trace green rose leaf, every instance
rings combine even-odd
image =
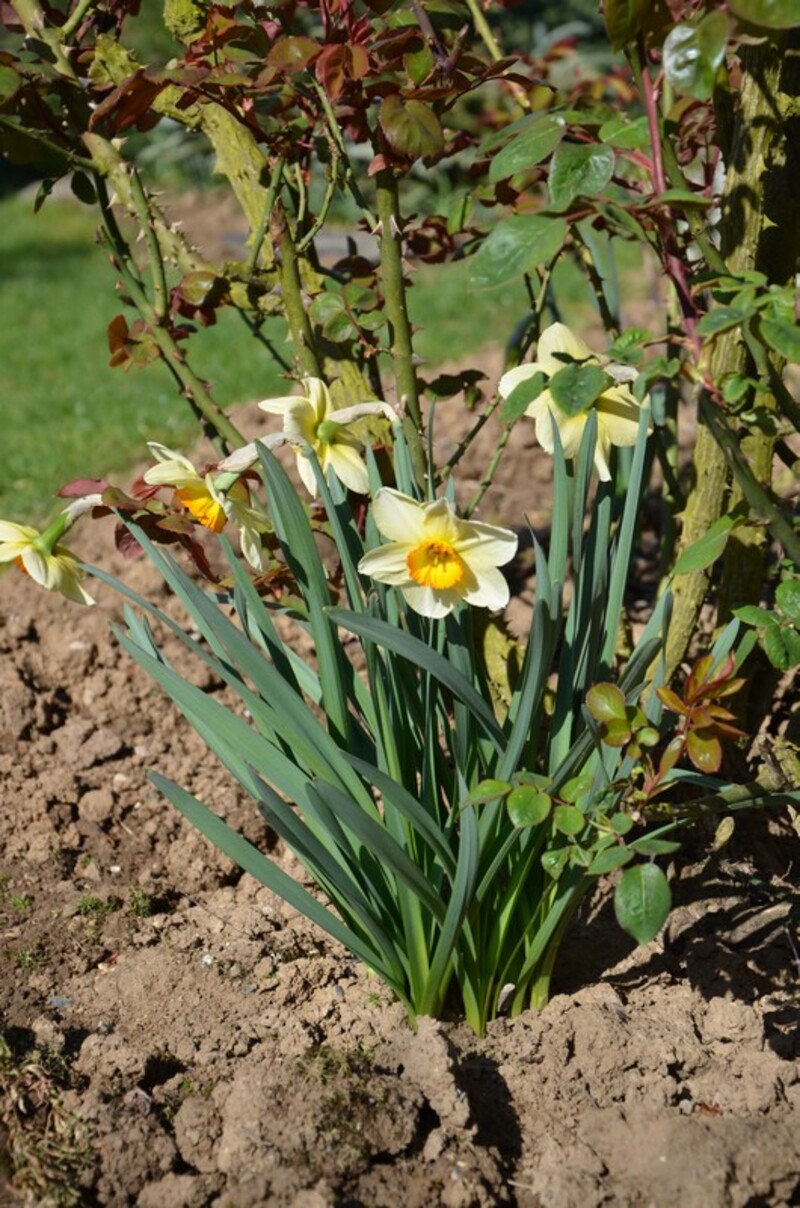
[[[551,851],[544,852],[541,857],[541,864],[544,870],[553,880],[557,880],[563,871],[569,857],[569,848],[566,847]]]
[[[634,822],[630,815],[621,812],[613,814],[610,819],[610,823],[615,833],[621,836],[627,835],[634,826]]]
[[[789,665],[788,669],[792,669],[800,664],[800,632],[792,628],[786,627],[782,627],[780,631],[783,642],[788,655]]]
[[[420,101],[404,100],[399,94],[395,93],[383,98],[378,113],[378,121],[392,149],[399,154],[412,158],[433,157],[441,153],[444,146],[444,137],[440,121],[430,106]]]
[[[772,665],[780,671],[788,671],[793,664],[791,653],[785,641],[785,631],[779,626],[774,626],[766,629],[763,640],[764,649]]]
[[[765,627],[778,624],[778,620],[776,614],[770,611],[754,605],[746,605],[737,607],[732,610],[734,616],[745,624],[758,627]]]
[[[739,521],[729,516],[723,516],[712,524],[703,537],[683,551],[677,560],[674,569],[676,575],[686,574],[705,569],[713,564],[722,553],[732,530]]]
[[[678,24],[668,33],[663,49],[663,61],[665,73],[670,84],[679,92],[706,101],[712,94],[717,71],[724,60],[728,37],[728,20],[722,11],[713,11],[697,24]]]
[[[510,217],[494,227],[470,262],[471,281],[476,288],[494,288],[551,261],[559,252],[567,236],[567,224],[563,219],[550,216],[522,214]]]
[[[606,724],[613,721],[621,721],[627,723],[627,708],[624,694],[618,686],[608,683],[601,683],[593,686],[589,689],[586,699],[587,706],[592,715],[598,722]]]
[[[633,854],[627,846],[615,845],[598,853],[594,858],[588,868],[588,874],[598,876],[607,874],[623,866],[632,860]]]
[[[12,99],[22,86],[22,78],[11,66],[0,64],[0,104],[4,103]]]
[[[689,730],[686,739],[687,752],[691,761],[698,771],[708,774],[713,774],[719,771],[722,759],[722,749],[720,741],[713,733],[706,730]]]
[[[471,805],[483,805],[506,796],[512,789],[511,783],[494,779],[485,779],[476,786],[462,802],[462,808]]]
[[[509,426],[515,422],[524,415],[528,407],[542,392],[547,384],[547,375],[540,371],[536,371],[528,378],[518,384],[505,399],[499,411],[499,415],[501,422]]]
[[[506,805],[510,821],[514,826],[519,828],[530,827],[538,825],[548,817],[552,806],[552,800],[549,795],[531,786],[524,785],[513,789],[507,798]]]
[[[800,578],[782,581],[776,589],[776,600],[783,614],[796,624],[800,624]]]
[[[579,834],[584,828],[586,820],[579,808],[573,805],[557,805],[553,812],[553,821],[556,829],[565,835],[572,836]]]
[[[598,365],[589,363],[584,365],[573,362],[555,373],[550,380],[549,388],[553,401],[564,414],[571,417],[588,410],[602,394],[614,384],[614,379]]]
[[[797,0],[729,0],[729,7],[734,14],[749,24],[776,29],[789,29],[800,25],[800,12],[798,8]]]
[[[719,306],[714,308],[701,317],[697,325],[697,332],[702,336],[713,336],[739,326],[748,319],[750,312],[733,306]]]
[[[530,115],[524,120],[525,123],[519,131],[502,149],[491,162],[489,174],[490,181],[496,182],[528,170],[535,166],[548,156],[563,138],[566,127],[566,121],[562,114],[543,113]]]
[[[578,196],[596,196],[610,181],[614,170],[615,156],[612,147],[594,144],[589,145],[562,142],[555,151],[551,164],[548,181],[549,194],[554,208],[565,211]]]
[[[800,364],[800,326],[783,321],[763,319],[760,325],[760,330],[764,338],[771,348],[789,361]]]
[[[656,864],[643,864],[627,869],[623,874],[615,890],[614,899],[615,916],[622,929],[640,943],[647,943],[656,936],[667,919],[671,905],[671,892],[665,874]]]
[[[647,115],[642,115],[632,121],[623,114],[617,114],[602,125],[597,135],[602,142],[621,149],[642,149],[650,146],[650,135]]]
[[[644,836],[630,844],[630,849],[640,855],[651,856],[666,854],[672,854],[680,849],[680,843],[673,840]]]

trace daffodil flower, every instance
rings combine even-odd
[[[367,553],[359,562],[359,571],[379,581],[399,588],[410,607],[421,615],[432,618],[443,618],[462,602],[495,610],[503,608],[509,600],[509,587],[498,567],[508,563],[516,553],[518,541],[514,533],[503,528],[458,518],[452,505],[446,498],[423,504],[391,488],[381,488],[373,500],[372,515],[378,529],[390,542]]]
[[[317,495],[317,484],[313,467],[306,450],[313,450],[325,475],[331,468],[345,486],[356,493],[365,494],[368,490],[368,471],[360,453],[363,443],[348,428],[356,420],[369,415],[382,414],[392,422],[398,418],[395,413],[385,402],[371,401],[336,410],[333,406],[328,387],[320,378],[308,378],[303,382],[305,395],[263,400],[258,405],[263,411],[283,416],[283,437],[295,447],[298,457],[298,469],[302,482],[312,496]]]
[[[635,445],[637,437],[641,409],[628,384],[619,381],[605,389],[588,409],[571,416],[560,409],[547,386],[527,407],[525,414],[534,419],[537,441],[551,455],[554,448],[553,422],[558,429],[565,456],[569,458],[577,457],[590,411],[594,410],[597,416],[597,437],[594,458],[595,466],[601,480],[610,481],[609,457],[612,445],[622,447]],[[541,333],[537,348],[537,360],[511,369],[499,381],[498,392],[505,399],[522,383],[540,372],[550,378],[572,361],[582,365],[591,364],[600,366],[600,362],[584,342],[561,323],[554,323]]]
[[[83,570],[79,562],[69,549],[60,543],[60,539],[74,521],[80,509],[73,507],[66,509],[43,533],[30,526],[0,520],[0,573],[15,564],[41,586],[49,590],[58,592],[74,602],[87,605],[94,605],[94,600],[82,586]]]
[[[191,461],[187,457],[156,442],[149,442],[149,448],[159,463],[145,472],[144,481],[151,485],[172,486],[176,499],[200,524],[216,533],[221,532],[229,520],[239,528],[241,551],[250,565],[258,572],[264,569],[260,534],[265,520],[258,511],[250,506],[249,492],[245,484],[239,481],[237,473],[225,472],[200,475]]]

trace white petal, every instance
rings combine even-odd
[[[149,468],[143,476],[145,482],[151,485],[167,485],[175,487],[183,487],[202,482],[202,478],[190,463],[188,470],[182,463],[175,461],[164,461],[157,465]]]
[[[240,547],[243,555],[251,567],[258,572],[262,572],[264,568],[263,551],[259,532],[249,526],[243,525],[240,530]]]
[[[179,452],[165,446],[157,442],[148,442],[148,447],[158,462],[175,463],[187,470],[194,472],[194,467],[191,461],[185,456]]]
[[[476,522],[461,522],[460,527],[471,532],[464,539],[459,538],[455,545],[456,550],[470,568],[477,574],[486,567],[498,567],[506,564],[515,556],[518,545],[518,537],[512,531]]]
[[[282,415],[288,410],[295,406],[300,402],[304,401],[303,396],[293,395],[295,396],[285,396],[273,399],[268,399],[262,400],[256,405],[262,410],[268,413]]]
[[[305,444],[316,446],[318,417],[307,399],[295,400],[295,406],[285,413],[283,430],[286,438],[294,443]]]
[[[311,461],[302,451],[298,451],[297,462],[298,471],[302,482],[306,489],[312,497],[316,497],[318,492],[316,476]]]
[[[392,423],[397,422],[399,418],[396,412],[386,402],[376,401],[369,401],[330,412],[327,417],[331,421],[342,424],[348,424],[360,418],[371,415],[380,414]]]
[[[51,573],[48,565],[49,559],[39,551],[29,546],[20,551],[20,558],[25,569],[31,578],[39,585],[49,589],[51,585]]]
[[[598,418],[598,427],[602,430],[610,443],[621,447],[632,446],[636,443],[641,412],[637,404],[626,399],[615,398],[610,396],[623,393],[623,387],[618,390],[609,390],[601,397],[596,407]]]
[[[356,448],[340,441],[337,441],[327,447],[325,460],[330,465],[341,482],[350,490],[359,494],[367,494],[369,489],[369,479],[366,465]]]
[[[440,619],[448,615],[461,602],[462,596],[454,589],[444,590],[436,590],[428,586],[423,586],[412,582],[402,588],[402,593],[407,603],[414,611],[423,616],[434,619]]]
[[[578,457],[588,417],[588,412],[583,412],[575,416],[565,418],[558,424],[564,456],[569,459],[574,459]]]
[[[610,453],[610,442],[602,428],[598,427],[597,441],[595,446],[594,463],[598,476],[601,481],[610,481],[611,475],[608,460]]]
[[[596,357],[582,339],[574,334],[567,326],[561,323],[554,323],[541,333],[537,346],[537,358],[543,371],[551,375],[559,371],[567,362],[554,354],[564,354],[573,360],[582,361],[589,359],[596,361]]]
[[[34,528],[8,521],[0,520],[0,544],[11,542],[17,542],[26,544],[35,539],[39,536],[39,532]]]
[[[314,413],[317,424],[328,418],[333,409],[328,388],[322,380],[317,378],[307,378],[304,383],[308,401]]]
[[[463,594],[466,602],[473,606],[484,607],[494,611],[504,608],[508,602],[510,594],[508,584],[500,571],[492,566],[484,569],[477,573],[477,585],[475,589],[465,590]]]
[[[408,544],[394,542],[375,549],[364,555],[358,565],[359,572],[391,586],[401,586],[411,581],[407,564]]]
[[[382,488],[377,492],[372,505],[372,514],[376,525],[381,534],[390,540],[413,545],[417,544],[425,536],[425,517],[423,507],[419,502],[391,488]]]

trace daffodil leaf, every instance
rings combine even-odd
[[[477,288],[495,288],[552,261],[563,245],[567,235],[567,224],[563,219],[551,216],[522,214],[512,216],[494,227],[470,262],[471,283]]]
[[[576,362],[566,365],[550,379],[549,388],[551,397],[561,412],[570,417],[577,415],[589,409],[601,394],[614,384],[614,379],[598,365],[594,364],[581,365]]]
[[[644,864],[625,870],[614,893],[614,910],[619,925],[639,943],[646,943],[656,936],[667,919],[671,905],[671,892],[665,874],[656,864]]]
[[[610,181],[614,171],[615,156],[612,148],[605,145],[568,143],[562,142],[555,151],[551,164],[548,182],[550,197],[553,207],[559,210],[566,210],[578,196],[595,197]]]
[[[528,406],[541,394],[547,383],[547,377],[542,371],[537,371],[514,388],[505,400],[500,409],[499,416],[502,423],[510,426],[525,414]]]

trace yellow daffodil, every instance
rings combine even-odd
[[[73,521],[73,514],[67,509],[44,533],[32,527],[0,520],[0,572],[15,564],[41,586],[49,590],[58,592],[74,602],[90,605],[95,602],[82,586],[83,570],[79,562],[68,548],[60,544],[60,538]]]
[[[565,455],[569,458],[577,457],[589,413],[594,410],[597,416],[597,437],[594,460],[600,480],[610,480],[609,458],[611,446],[632,446],[636,443],[641,409],[629,386],[622,381],[604,389],[588,410],[570,416],[560,409],[547,386],[527,407],[525,414],[535,420],[536,437],[540,445],[550,454],[554,450],[553,421],[558,429]],[[519,366],[505,373],[499,383],[499,394],[505,399],[522,383],[542,371],[549,379],[571,362],[600,366],[600,361],[584,342],[561,323],[554,323],[540,334],[536,361]],[[608,368],[612,377],[614,366]]]
[[[446,499],[421,503],[393,489],[383,487],[373,500],[372,515],[378,529],[390,542],[366,554],[359,563],[359,571],[379,581],[399,588],[411,608],[425,617],[438,618],[446,616],[461,602],[494,610],[503,608],[509,600],[509,588],[499,568],[515,556],[518,540],[514,533],[503,528],[458,518],[452,504]]]
[[[229,520],[239,528],[242,553],[250,565],[258,572],[264,569],[260,534],[264,525],[264,519],[259,512],[250,506],[250,496],[246,485],[238,480],[236,473],[223,472],[200,475],[191,461],[187,457],[156,442],[149,442],[149,448],[159,463],[145,472],[144,481],[151,485],[169,486],[173,489],[175,498],[200,524],[216,533],[221,532]]]
[[[359,494],[368,492],[368,472],[360,453],[363,443],[348,428],[354,421],[369,415],[382,414],[392,422],[397,418],[393,410],[385,403],[377,401],[366,402],[338,410],[334,408],[328,388],[320,378],[308,378],[303,382],[305,395],[263,400],[259,405],[262,410],[283,416],[283,435],[286,441],[295,446],[298,457],[298,469],[302,482],[312,496],[317,494],[317,482],[306,448],[313,450],[325,475],[330,468],[347,488]]]

